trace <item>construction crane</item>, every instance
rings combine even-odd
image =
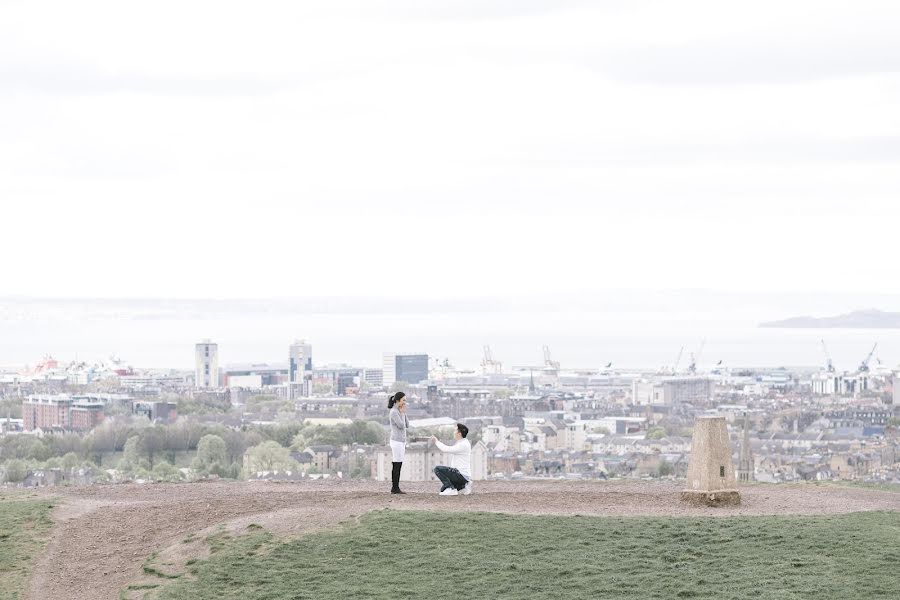
[[[490,346],[485,345],[483,348],[484,356],[481,363],[482,369],[484,374],[493,373],[502,373],[502,362],[494,360]]]
[[[544,361],[546,369],[551,369],[559,372],[560,366],[560,362],[552,360],[550,350],[548,346],[544,344],[543,349]]]
[[[697,363],[702,353],[705,346],[706,340],[704,339],[701,343],[696,355],[692,352],[690,356],[691,359],[688,368],[688,372],[692,374],[696,374],[697,370]]]
[[[869,363],[877,348],[877,343],[875,343],[867,356],[860,365],[858,370],[862,373],[870,371]]]
[[[826,345],[826,344],[823,338],[820,342],[823,352],[826,358],[826,371],[832,374],[835,370],[832,359]]]
[[[673,375],[677,374],[680,363],[683,356],[684,348],[683,345],[680,349],[675,362],[672,368],[672,373]]]

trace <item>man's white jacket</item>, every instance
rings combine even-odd
[[[464,438],[451,445],[446,445],[437,440],[436,445],[442,452],[448,455],[449,463],[447,466],[457,469],[467,480],[471,480],[471,445],[468,439]]]

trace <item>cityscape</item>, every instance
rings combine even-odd
[[[900,3],[887,0],[622,1],[546,0],[157,0],[0,0],[0,600],[525,600],[899,600],[900,590],[900,282],[895,270],[900,209]]]
[[[436,480],[432,470],[441,457],[426,440],[431,434],[447,434],[458,421],[471,430],[475,479],[672,479],[685,477],[691,448],[691,426],[697,417],[715,415],[726,417],[737,480],[769,483],[841,481],[900,484],[900,370],[884,366],[874,347],[852,371],[837,371],[824,340],[820,341],[821,368],[731,368],[718,363],[702,369],[704,342],[691,351],[681,347],[668,366],[651,370],[618,369],[611,362],[596,368],[569,368],[555,359],[548,345],[541,349],[543,361],[530,365],[506,365],[484,345],[478,369],[460,369],[426,352],[383,353],[379,368],[315,363],[312,341],[298,339],[286,346],[284,362],[227,363],[228,348],[206,339],[193,346],[194,370],[136,368],[117,357],[95,364],[46,357],[34,366],[0,371],[2,464],[7,484],[27,487],[98,481],[185,481],[222,477],[285,480],[328,478],[385,479],[389,452],[386,448],[387,397],[396,390],[407,393],[412,435],[404,481]],[[160,446],[162,459],[153,460],[146,439],[159,431],[191,430],[186,441]],[[212,471],[201,455],[203,434],[230,440],[228,456],[219,456]],[[115,440],[103,451],[83,449],[108,434]],[[52,440],[61,437],[69,442],[37,448],[23,439]],[[351,427],[364,435],[347,435]],[[132,436],[136,447],[125,447]]]

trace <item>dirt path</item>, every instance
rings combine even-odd
[[[36,565],[26,593],[26,599],[67,598],[73,600],[115,599],[122,587],[141,578],[143,562],[152,552],[167,549],[190,535],[210,531],[220,524],[234,530],[255,523],[281,534],[296,535],[323,528],[374,509],[477,511],[540,514],[567,514],[621,516],[718,516],[795,514],[829,514],[876,510],[900,510],[900,494],[859,488],[808,485],[752,486],[742,488],[742,507],[707,509],[683,505],[677,497],[682,485],[672,482],[579,482],[555,481],[479,482],[471,496],[438,497],[433,483],[406,484],[407,496],[387,495],[384,483],[368,482],[319,481],[290,484],[251,482],[102,486],[51,489],[43,493],[61,498],[54,515],[56,523],[50,543]]]

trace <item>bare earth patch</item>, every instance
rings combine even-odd
[[[281,535],[294,536],[324,528],[373,510],[384,509],[502,512],[506,513],[613,516],[718,516],[799,514],[814,515],[879,510],[900,511],[900,494],[861,488],[808,485],[753,485],[740,488],[743,503],[737,507],[703,508],[684,504],[679,500],[682,482],[584,482],[556,481],[477,482],[471,496],[438,497],[435,483],[405,483],[406,496],[389,495],[383,482],[322,480],[287,484],[263,482],[218,482],[214,483],[101,486],[48,489],[42,493],[59,497],[52,539],[36,565],[25,597],[30,599],[63,598],[74,600],[115,599],[126,585],[142,581],[147,558],[152,555],[159,570],[177,569],[204,552],[200,541],[217,531],[237,533],[257,525]]]

